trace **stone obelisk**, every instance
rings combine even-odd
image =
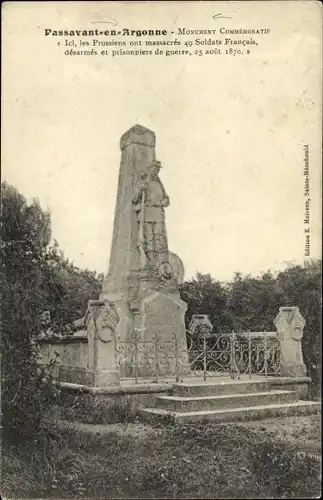
[[[132,200],[136,183],[139,178],[143,168],[155,159],[155,133],[139,125],[135,125],[121,137],[120,143],[121,153],[118,188],[115,210],[114,224],[108,276],[104,284],[102,299],[106,298],[113,302],[130,301],[135,297],[137,276],[140,267],[138,247],[138,238],[137,219]]]
[[[135,329],[141,332],[142,340],[148,340],[158,337],[163,340],[175,339],[183,356],[187,356],[186,349],[186,334],[184,317],[187,306],[180,298],[177,286],[183,276],[182,262],[176,255],[169,251],[166,230],[165,209],[169,203],[169,198],[159,176],[160,162],[156,162],[155,147],[156,138],[153,131],[136,124],[122,136],[120,141],[121,161],[110,258],[109,270],[100,299],[107,307],[114,306],[119,314],[118,335],[121,342],[130,341]]]

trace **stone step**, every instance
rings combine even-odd
[[[228,395],[237,394],[243,394],[268,391],[271,391],[272,382],[269,378],[262,381],[244,380],[236,380],[228,379],[228,380],[219,382],[219,381],[202,382],[194,383],[177,383],[173,385],[173,394],[177,396],[187,397],[202,396],[214,396],[224,394]]]
[[[171,420],[177,423],[190,423],[213,422],[218,423],[262,419],[276,417],[299,415],[303,415],[319,413],[322,405],[318,402],[298,401],[289,403],[265,405],[227,409],[222,409],[205,411],[183,412],[171,412],[167,410],[159,408],[150,408],[140,410],[141,417],[146,421],[151,422],[159,422],[164,423]]]
[[[298,398],[297,394],[292,391],[274,390],[276,391],[269,391],[241,394],[242,393],[228,395],[222,394],[215,396],[182,397],[180,396],[160,396],[156,397],[155,402],[157,408],[165,409],[170,411],[181,412],[190,412],[206,410],[236,408],[283,403],[296,402]]]

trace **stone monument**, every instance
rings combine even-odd
[[[281,355],[281,363],[282,375],[293,377],[301,377],[306,376],[306,367],[303,360],[301,341],[303,337],[303,332],[305,324],[305,320],[301,314],[297,306],[285,307],[287,306],[281,306],[274,322],[280,343]]]
[[[155,156],[155,133],[139,125],[135,125],[122,136],[120,142],[121,160],[109,269],[100,298],[100,308],[104,304],[107,311],[112,307],[119,317],[115,335],[122,342],[130,342],[134,331],[140,332],[141,340],[150,341],[157,337],[165,341],[175,339],[182,357],[183,366],[187,365],[186,331],[184,318],[187,306],[180,298],[178,285],[183,279],[184,269],[181,260],[173,253],[169,251],[166,225],[165,210],[171,201],[159,176],[162,166]],[[144,374],[150,376],[149,369]],[[105,314],[101,308],[101,314]]]

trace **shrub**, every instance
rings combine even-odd
[[[2,320],[1,355],[2,419],[5,439],[12,442],[32,438],[39,430],[43,414],[53,394],[50,376],[44,377],[37,367],[37,352],[33,339],[37,332],[38,317],[42,306],[42,267],[45,253],[50,237],[50,221],[49,214],[42,211],[37,201],[28,205],[23,196],[10,186],[2,184],[2,224],[1,228],[2,244],[1,249],[2,263]]]
[[[40,314],[45,310],[51,311],[56,324],[61,328],[66,322],[75,320],[80,315],[85,313],[87,299],[97,297],[101,286],[99,277],[89,271],[80,271],[65,259],[57,244],[50,246],[51,232],[50,214],[42,210],[38,201],[34,200],[30,203],[12,186],[4,182],[1,186],[2,195],[1,214],[1,245],[0,250],[2,263],[1,272],[2,291],[1,302],[2,307],[1,340],[1,378],[2,400],[2,420],[5,439],[14,442],[33,438],[40,428],[43,415],[57,395],[49,371],[43,372],[37,367],[37,350],[33,342],[38,332]]]
[[[136,422],[137,417],[137,407],[127,395],[121,396],[98,396],[91,394],[67,394],[62,391],[60,395],[58,412],[61,418],[71,421],[77,421],[86,424],[106,424]]]

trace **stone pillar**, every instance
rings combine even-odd
[[[101,386],[119,385],[120,381],[120,375],[116,365],[115,356],[115,339],[119,324],[119,314],[114,305],[101,301],[89,301],[88,311],[86,317],[86,323],[88,335],[88,370],[95,386]]]
[[[115,211],[113,234],[108,275],[103,287],[103,291],[100,298],[124,303],[134,299],[138,277],[137,273],[140,266],[137,237],[138,233],[137,220],[132,201],[135,184],[142,172],[148,164],[155,160],[155,134],[150,130],[139,125],[135,125],[122,136],[120,141],[121,159],[119,174],[118,190]],[[129,308],[123,307],[122,316],[129,316]]]
[[[181,301],[177,285],[183,278],[184,271],[182,262],[176,255],[168,251],[168,261],[171,271],[166,279],[163,273],[159,274],[149,263],[147,256],[143,258],[143,247],[139,229],[137,204],[134,200],[137,195],[136,187],[141,180],[148,176],[151,171],[152,161],[156,163],[155,146],[156,141],[154,132],[139,125],[134,125],[120,139],[121,157],[117,198],[116,202],[113,235],[108,275],[104,283],[100,299],[109,310],[112,302],[119,313],[118,332],[118,343],[127,349],[133,338],[134,331],[141,332],[141,340],[149,342],[158,337],[163,341],[173,341],[175,337],[185,358],[183,364],[188,365],[187,358],[186,332],[184,318],[187,304]],[[121,376],[130,376],[129,367],[125,366],[121,368]],[[150,376],[155,375],[153,366],[150,374],[142,369],[139,376]],[[141,343],[139,347],[144,349],[148,346]],[[105,353],[103,358],[107,361],[109,355]],[[106,345],[104,353],[108,349]],[[103,347],[96,341],[97,345]],[[154,240],[156,244],[156,234]]]
[[[283,306],[279,308],[279,312],[274,321],[281,347],[281,356],[282,376],[299,377],[306,376],[306,367],[303,361],[301,341],[305,324],[305,320],[296,306],[288,307]]]
[[[119,334],[121,342],[129,341],[134,328],[134,315],[129,303],[137,298],[139,283],[139,277],[140,259],[138,247],[138,224],[132,201],[135,185],[143,170],[150,162],[155,160],[155,134],[151,130],[136,124],[122,136],[120,141],[121,157],[116,205],[108,275],[103,285],[103,290],[100,296],[100,300],[116,303],[120,315]]]

